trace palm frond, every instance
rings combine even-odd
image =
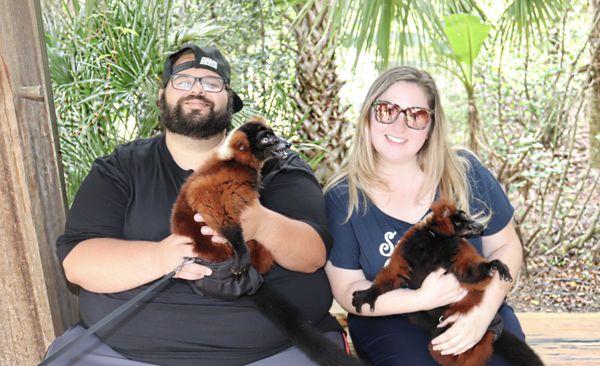
[[[505,43],[518,44],[524,41],[530,43],[536,42],[547,34],[548,24],[552,24],[562,13],[568,9],[570,2],[566,0],[514,0],[505,10],[499,22],[496,38],[501,44]]]

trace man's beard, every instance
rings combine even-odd
[[[179,100],[173,109],[168,106],[163,92],[159,100],[160,114],[160,120],[162,124],[168,131],[190,137],[200,139],[206,139],[212,137],[225,131],[230,127],[232,116],[232,112],[230,107],[231,103],[224,109],[219,111],[214,111],[214,103],[207,99],[201,95],[190,95]],[[184,102],[195,99],[201,101],[209,105],[209,111],[207,115],[203,115],[201,111],[193,110],[185,115],[182,109]]]

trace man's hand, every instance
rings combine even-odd
[[[195,257],[197,256],[193,249],[193,245],[192,240],[188,237],[172,234],[159,242],[157,261],[163,273],[168,274],[184,261],[184,257]],[[212,273],[210,268],[194,263],[190,263],[183,266],[182,269],[173,277],[188,280],[197,280],[209,275]]]
[[[262,206],[259,200],[255,199],[252,203],[247,206],[242,212],[240,216],[241,224],[243,231],[244,237],[247,241],[252,240],[257,238],[258,234],[262,229],[261,224],[269,221],[266,218],[266,210],[264,206]]]
[[[310,273],[315,271],[324,265],[326,254],[325,245],[316,230],[305,222],[289,218],[265,207],[257,199],[245,207],[240,216],[240,222],[245,241],[255,240],[261,243],[273,256],[276,263],[289,270]],[[214,235],[211,240],[216,243],[228,243],[214,228],[205,226],[200,230],[203,235]],[[197,213],[194,217],[195,222],[205,222],[201,214]]]
[[[439,336],[432,340],[433,350],[440,351],[444,355],[458,355],[470,349],[481,340],[492,320],[496,312],[480,306],[474,306],[468,313],[464,314],[456,313],[446,319],[437,326],[441,328],[450,324],[455,323]]]
[[[218,243],[223,244],[228,242],[226,238],[222,236],[215,230],[206,225],[204,225],[201,229],[201,233],[204,235],[208,236],[212,236],[211,241],[214,243]],[[194,216],[194,221],[199,223],[201,222],[205,222],[204,219],[200,213],[196,213]]]
[[[256,237],[256,233],[260,230],[260,224],[262,221],[264,207],[260,203],[258,199],[257,199],[245,208],[240,217],[243,234],[246,241],[252,240]],[[215,230],[206,225],[201,228],[201,233],[208,236],[212,235],[211,242],[218,243],[228,243],[227,239],[222,236]],[[194,222],[205,222],[204,219],[200,213],[196,213],[194,216]]]

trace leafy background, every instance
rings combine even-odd
[[[508,299],[520,311],[599,311],[599,226],[599,167],[600,75],[600,34],[598,1],[446,1],[254,0],[250,1],[122,0],[42,0],[44,23],[68,197],[70,201],[95,158],[110,153],[116,144],[160,133],[156,100],[160,72],[166,55],[188,41],[219,47],[232,62],[234,89],[244,98],[247,108],[236,115],[236,124],[253,114],[264,115],[309,161],[322,182],[342,163],[357,113],[368,88],[379,72],[395,64],[409,64],[429,70],[437,81],[453,131],[453,142],[472,148],[497,176],[516,208],[515,223],[526,254],[523,274]]]

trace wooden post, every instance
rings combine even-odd
[[[0,289],[0,365],[33,365],[40,361],[50,342],[77,319],[75,295],[68,290],[62,271],[55,254],[55,240],[64,228],[66,202],[58,140],[39,2],[35,0],[0,0],[0,222],[0,274],[2,279]]]

